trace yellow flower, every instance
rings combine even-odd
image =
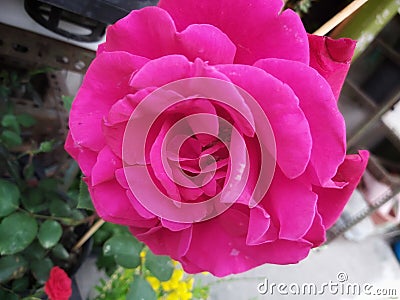
[[[143,249],[140,253],[140,257],[143,259],[144,259],[146,255],[146,251],[144,250]]]
[[[191,277],[187,280],[187,286],[188,290],[192,290],[193,288],[194,283],[194,279],[195,278]]]
[[[146,279],[149,283],[153,289],[153,290],[157,292],[159,290],[160,286],[160,282],[156,277],[152,276],[148,276],[147,278],[146,276]]]

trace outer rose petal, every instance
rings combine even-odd
[[[299,240],[307,233],[311,226],[315,215],[317,200],[317,195],[299,180],[288,180],[279,168],[276,168],[273,181],[267,193],[266,197],[261,203],[271,217],[273,221],[279,223],[279,238],[291,240]]]
[[[72,137],[71,130],[68,134],[65,144],[65,149],[78,163],[82,171],[85,176],[90,176],[94,165],[96,163],[97,157],[97,152],[95,152],[85,147],[80,146],[75,143]]]
[[[296,241],[278,240],[274,242],[252,246],[246,246],[246,239],[248,228],[248,210],[246,213],[232,207],[221,215],[206,222],[195,224],[193,227],[193,237],[187,254],[180,260],[186,272],[193,273],[204,271],[208,271],[217,276],[225,276],[231,274],[240,273],[265,263],[287,264],[296,263],[307,256],[312,244],[306,241]],[[210,255],[210,245],[212,245],[212,255]]]
[[[151,59],[159,58],[163,56],[174,54],[181,54],[192,60],[198,57],[212,63],[232,63],[236,52],[236,47],[223,32],[214,26],[203,24],[195,24],[177,34],[173,20],[167,12],[157,7],[147,7],[140,10],[134,10],[127,16],[114,24],[107,29],[107,40],[104,46],[105,51],[126,51],[132,54],[142,56]]]
[[[142,227],[146,225],[146,222],[151,222],[150,225],[155,223],[151,220],[147,221],[134,210],[126,194],[126,190],[121,187],[115,179],[101,183],[95,186],[88,185],[91,197],[96,210],[100,217],[109,222],[130,226],[138,226]]]
[[[362,150],[364,151],[359,151],[359,155],[348,155],[343,163],[339,168],[337,174],[332,180],[341,183],[349,183],[341,189],[335,188],[328,188],[314,187],[313,191],[318,194],[318,199],[317,206],[318,210],[321,215],[325,228],[330,228],[339,217],[343,209],[354,190],[358,184],[368,162],[369,155],[368,151]]]
[[[306,32],[300,18],[292,11],[288,10],[278,15],[283,5],[281,0],[258,0],[254,1],[240,0],[235,1],[225,0],[216,1],[210,0],[195,1],[193,0],[161,0],[158,6],[168,11],[174,20],[178,30],[182,30],[193,24],[210,24],[215,26],[222,30],[233,41],[237,48],[237,53],[235,59],[236,63],[252,64],[257,60],[262,58],[273,57],[300,61],[308,64],[309,60],[309,51]]]
[[[306,65],[298,62],[278,59],[264,59],[256,62],[255,66],[261,68],[267,72],[290,86],[299,98],[300,107],[303,111],[309,124],[313,143],[309,168],[314,169],[306,171],[307,180],[312,179],[314,184],[318,185],[325,184],[336,174],[338,166],[343,162],[346,150],[346,136],[344,119],[337,106],[337,104],[328,84],[321,75],[313,69]],[[317,178],[311,177],[315,172]]]
[[[304,239],[313,243],[313,247],[316,247],[320,245],[325,242],[326,238],[326,230],[322,222],[322,218],[318,211],[315,211],[315,215],[314,220],[309,230],[303,238]]]
[[[245,65],[219,65],[215,67],[230,78],[232,82],[245,90],[256,99],[263,110],[271,124],[275,136],[277,151],[277,163],[288,178],[295,178],[302,174],[306,168],[310,158],[312,143],[310,130],[308,122],[303,112],[300,108],[298,99],[291,89],[280,81],[258,68]]]
[[[107,145],[106,147],[101,150],[98,155],[96,164],[93,167],[91,177],[92,185],[96,185],[113,179],[115,176],[115,170],[122,167],[122,162],[111,150]]]
[[[132,73],[145,64],[147,60],[142,57],[134,56],[124,52],[103,52],[93,61],[88,70],[82,85],[72,105],[69,122],[72,137],[76,144],[86,147],[94,151],[100,151],[105,145],[104,138],[102,134],[102,118],[107,115],[112,105],[117,101],[133,91],[128,83]]]
[[[130,227],[131,232],[141,241],[145,243],[155,254],[162,255],[170,255],[173,259],[178,260],[187,253],[192,241],[192,234],[193,226],[190,227],[177,232],[164,228],[160,225],[151,229],[143,230],[134,227]]]
[[[336,99],[338,99],[344,81],[350,66],[351,59],[353,55],[356,44],[356,41],[346,38],[335,40],[328,37],[323,37],[309,34],[308,36],[310,48],[310,66],[317,70],[329,83]]]

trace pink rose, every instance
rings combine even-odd
[[[326,230],[335,222],[357,184],[367,164],[368,151],[346,156],[345,124],[336,102],[351,60],[355,42],[348,39],[334,40],[307,34],[298,16],[291,10],[281,11],[281,0],[226,1],[161,0],[158,7],[150,7],[135,11],[108,28],[106,42],[101,45],[72,106],[70,117],[70,131],[65,147],[78,162],[84,174],[97,212],[104,220],[129,226],[132,233],[158,254],[168,255],[181,262],[186,272],[208,271],[218,276],[242,272],[265,263],[285,264],[296,263],[307,256],[311,248],[321,245],[325,240]]]
[[[56,266],[52,268],[50,272],[50,276],[45,285],[44,291],[48,296],[50,300],[67,300],[72,296],[71,280],[65,272],[64,270]]]

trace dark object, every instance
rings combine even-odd
[[[65,37],[84,42],[95,42],[100,40],[105,32],[106,26],[115,22],[119,19],[127,15],[130,11],[151,5],[156,5],[159,0],[68,0],[25,0],[25,9],[30,16],[37,22],[48,29]],[[62,27],[68,23],[74,25],[78,30],[72,32],[70,28]]]
[[[400,236],[398,239],[393,242],[392,247],[396,257],[400,264]]]

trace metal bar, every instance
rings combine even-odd
[[[398,102],[400,98],[400,91],[393,97],[374,114],[366,123],[359,128],[355,134],[348,139],[347,145],[348,149],[355,145],[358,140],[366,133],[371,125],[372,125],[381,118],[383,114]]]
[[[361,222],[365,218],[374,212],[382,206],[388,202],[400,192],[400,183],[394,186],[378,200],[367,208],[361,211],[354,217],[348,222],[345,225],[336,227],[334,226],[328,231],[327,236],[327,241],[323,244],[326,245],[330,243],[337,238],[343,234],[352,227]]]

